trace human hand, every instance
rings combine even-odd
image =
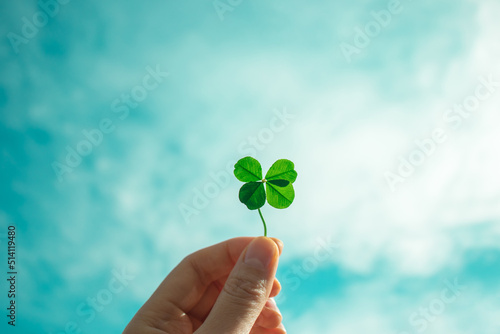
[[[272,298],[278,294],[281,287],[275,275],[283,245],[279,239],[263,237],[242,237],[228,240],[198,251],[188,256],[168,275],[149,299],[140,309],[125,329],[123,334],[281,334],[286,333],[279,310]]]

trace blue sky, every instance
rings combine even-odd
[[[84,333],[119,333],[166,275],[186,254],[231,237],[262,234],[259,216],[237,201],[239,183],[229,172],[238,159],[251,153],[267,168],[280,157],[294,160],[298,174],[295,203],[285,211],[264,207],[270,235],[283,239],[285,246],[278,274],[284,288],[278,301],[289,333],[337,333],[411,334],[420,333],[491,334],[499,332],[500,216],[499,94],[498,1],[338,1],[317,5],[301,1],[232,1],[217,11],[213,2],[132,1],[117,3],[74,0],[50,7],[54,16],[47,15],[35,0],[0,3],[0,149],[1,154],[0,229],[1,247],[5,249],[7,225],[17,226],[18,314],[16,332],[2,320],[1,328],[13,333],[63,333],[74,327]],[[124,285],[112,293],[110,283],[119,277]],[[2,309],[8,300],[2,292]],[[8,291],[2,278],[1,291]]]

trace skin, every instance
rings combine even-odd
[[[140,309],[125,329],[124,334],[194,334],[282,334],[286,333],[280,312],[273,299],[281,290],[280,284],[275,277],[279,257],[283,248],[283,243],[278,239],[263,237],[241,237],[225,241],[198,251],[188,256],[168,275],[149,299]],[[258,262],[255,258],[262,259]]]

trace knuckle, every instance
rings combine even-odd
[[[235,302],[240,303],[247,305],[250,303],[257,303],[261,301],[261,299],[265,298],[266,290],[266,284],[265,280],[261,279],[249,279],[236,275],[228,278],[225,285],[223,289],[225,293],[231,297]]]

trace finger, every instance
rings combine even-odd
[[[189,312],[189,314],[203,321],[205,320],[216,301],[220,293],[221,289],[214,283],[208,286],[204,294],[200,299],[197,305],[192,308]]]
[[[272,289],[270,295],[271,298],[276,297],[280,292],[282,288],[282,287],[278,279],[276,278],[275,277]]]
[[[204,294],[200,299],[197,305],[192,309],[188,312],[193,315],[200,319],[205,319],[215,303],[217,299],[219,294],[226,282],[228,275],[227,275],[208,286]],[[279,280],[275,277],[271,292],[269,297],[272,298],[277,296],[280,292],[282,288]]]
[[[271,239],[275,242],[278,247],[279,251],[279,255],[281,256],[284,246],[283,242],[279,239],[275,238],[269,238]]]
[[[282,320],[282,316],[274,300],[275,299],[270,298],[266,303],[254,326],[266,328],[270,329],[277,328],[281,324]]]
[[[191,308],[190,314],[200,319],[205,319],[208,315],[216,301],[220,292],[225,284],[229,275],[225,275],[225,276],[214,282],[209,286],[207,288],[203,296],[199,301],[197,305],[192,309]],[[281,285],[279,281],[275,278],[270,296],[271,298],[277,296],[281,290]]]
[[[257,328],[253,328],[250,332],[250,334],[285,334],[287,333],[283,326],[283,328],[278,328],[270,329],[259,327],[255,327]]]
[[[241,254],[255,237],[240,237],[227,240],[218,244],[200,250],[188,256],[176,267],[172,271],[164,280],[150,298],[141,309],[157,314],[160,316],[167,314],[172,304],[185,312],[189,312],[201,299],[209,285],[220,278],[226,276],[230,273]],[[278,239],[273,239],[279,250],[283,248],[282,242]]]
[[[198,251],[188,256],[176,267],[172,271],[164,280],[150,298],[144,305],[142,309],[160,315],[167,313],[169,305],[173,304],[178,308],[186,312],[190,311],[198,302],[203,295],[207,287],[214,281],[230,272],[241,253],[245,248],[254,238],[250,237],[242,237],[228,240],[223,242]]]
[[[280,293],[282,288],[281,284],[277,278],[275,278],[270,296],[271,298],[276,296]],[[226,282],[229,275],[226,275],[226,276],[222,278],[217,281],[217,286],[221,287],[220,288],[219,290],[221,291],[223,286],[225,285],[225,281]]]
[[[276,296],[280,293],[282,288],[281,284],[277,278],[275,278],[270,296],[271,298]],[[219,291],[221,291],[226,282],[229,275],[227,275],[214,282],[214,283],[218,288],[219,286]]]
[[[208,316],[205,322],[200,329],[202,333],[248,333],[253,326],[268,299],[274,283],[275,274],[278,264],[279,248],[275,241],[266,237],[259,237],[252,241],[242,254],[228,278],[212,310]]]
[[[192,316],[204,321],[213,307],[222,289],[228,277],[224,277],[208,286],[203,296],[198,303],[188,314]],[[270,294],[270,299],[278,295],[281,289],[281,285],[277,279],[275,278],[272,290]]]

